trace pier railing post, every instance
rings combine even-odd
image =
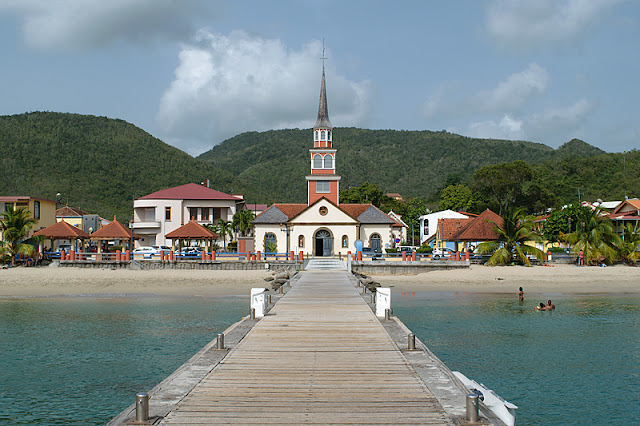
[[[387,321],[389,321],[391,317],[391,309],[387,308],[386,310],[385,308],[385,314],[384,319]]]
[[[145,422],[149,420],[149,396],[147,392],[141,392],[136,394],[136,422]]]
[[[466,394],[466,420],[469,422],[478,422],[479,416],[478,395],[474,394]]]
[[[251,308],[250,311],[250,319],[253,320],[255,319],[255,308]]]
[[[408,350],[412,351],[415,350],[415,334],[411,333],[409,333],[408,336],[408,344],[407,346]]]
[[[224,334],[222,333],[218,333],[217,336],[217,344],[216,349],[219,350],[223,350],[225,349],[224,340]]]

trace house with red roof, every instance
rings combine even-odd
[[[273,204],[253,220],[255,235],[254,247],[256,251],[281,253],[291,251],[297,253],[302,252],[316,256],[329,256],[356,252],[356,241],[362,241],[363,246],[381,250],[387,247],[395,247],[395,241],[401,238],[403,226],[402,221],[389,216],[371,204],[340,204],[339,199],[339,183],[341,178],[336,172],[336,163],[337,151],[333,144],[333,128],[329,120],[326,95],[325,74],[323,68],[318,115],[317,120],[313,128],[313,148],[309,149],[310,173],[306,178],[308,195],[306,204]]]
[[[487,208],[485,211],[475,217],[461,218],[439,218],[435,235],[436,247],[446,247],[458,251],[462,250],[466,251],[470,248],[474,248],[481,242],[498,240],[499,236],[495,230],[496,226],[502,227],[503,220],[499,215]]]
[[[199,184],[191,183],[157,191],[134,200],[134,213],[133,228],[140,238],[136,243],[137,246],[159,245],[169,245],[168,234],[193,221],[201,225],[214,224],[220,219],[230,221],[236,212],[245,208],[245,201],[243,195],[230,195]]]

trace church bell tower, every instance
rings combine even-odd
[[[310,150],[311,174],[306,176],[308,191],[308,205],[312,204],[323,196],[338,206],[339,203],[339,186],[340,176],[337,175],[335,167],[336,161],[336,150],[332,146],[333,128],[329,120],[328,113],[326,93],[324,64],[323,66],[318,115],[317,120],[313,128],[314,145]]]

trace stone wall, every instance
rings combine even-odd
[[[302,270],[302,263],[289,261],[273,261],[269,262],[261,261],[211,261],[203,262],[199,260],[179,261],[172,262],[168,261],[137,260],[135,261],[69,261],[55,262],[60,267],[91,268],[100,269],[113,269],[151,270],[166,269],[193,270],[298,270]]]
[[[396,261],[392,262],[378,261],[355,261],[350,263],[352,272],[356,272],[368,275],[412,275],[437,270],[444,270],[465,268],[469,268],[470,263],[466,261]]]

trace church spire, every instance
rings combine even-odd
[[[315,124],[314,129],[319,128],[331,129],[333,128],[329,120],[326,94],[325,77],[324,64],[323,69],[322,76],[320,96],[318,114],[317,120]]]

